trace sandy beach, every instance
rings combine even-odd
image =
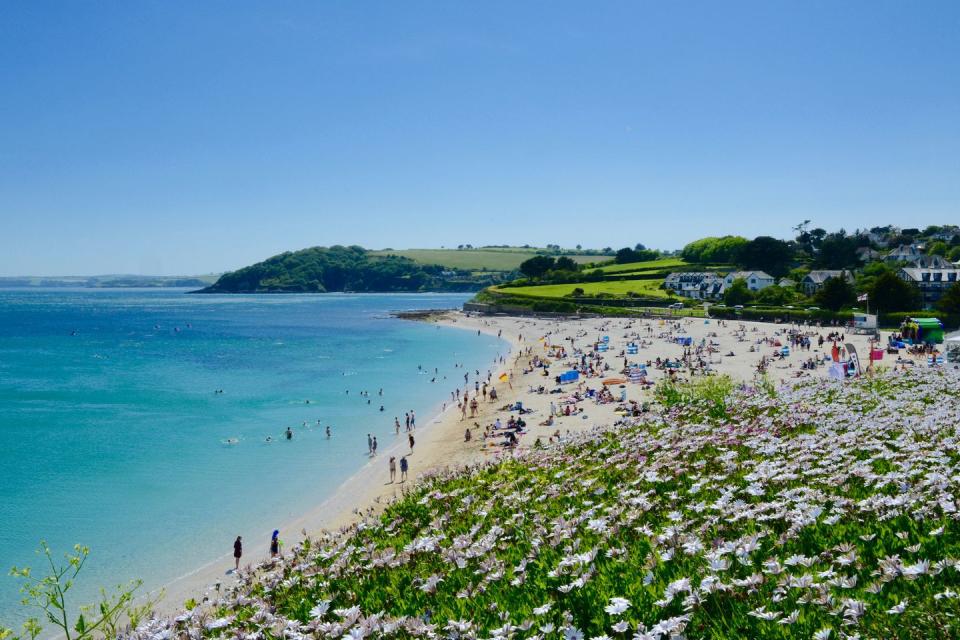
[[[307,535],[351,526],[360,519],[359,512],[380,509],[414,483],[417,477],[432,470],[473,464],[534,447],[537,439],[546,444],[551,437],[613,424],[624,416],[623,408],[652,402],[656,385],[671,374],[682,380],[708,373],[725,374],[746,382],[755,379],[762,358],[766,361],[766,376],[776,383],[828,376],[828,367],[822,363],[834,344],[826,336],[843,328],[678,318],[674,319],[600,318],[563,320],[471,315],[449,311],[426,320],[457,329],[498,335],[510,344],[510,351],[495,368],[491,362],[491,387],[497,391],[496,401],[479,397],[478,415],[463,420],[455,400],[448,401],[444,410],[424,424],[417,422],[415,452],[409,456],[410,472],[408,483],[389,482],[388,458],[409,453],[404,427],[393,443],[383,441],[380,452],[317,507],[281,527],[283,541],[288,548]],[[168,585],[158,611],[167,614],[181,609],[188,598],[200,601],[235,583],[232,557],[227,553]],[[592,350],[607,335],[608,350],[591,361],[596,374],[562,386],[561,393],[549,393],[558,387],[554,378]],[[645,364],[650,385],[616,382],[609,385],[613,401],[601,402],[585,394],[604,388],[603,381],[623,377],[624,358],[632,365]],[[511,417],[521,417],[527,424],[515,449],[502,447],[501,431],[487,440],[483,432],[498,420],[504,426]],[[792,350],[789,356],[779,357],[791,329],[811,336],[810,350]],[[866,335],[844,334],[842,344],[852,344],[866,367],[869,344]],[[266,549],[247,550],[240,566],[254,565],[267,559]],[[688,364],[669,374],[667,367],[657,368],[656,360],[676,362],[686,355]],[[474,395],[475,375],[472,371],[468,385],[459,385]],[[570,406],[572,415],[555,415],[548,426],[552,408],[556,414]],[[623,353],[630,342],[637,344],[637,354]],[[801,364],[813,360],[822,364],[808,370]],[[530,366],[545,359],[550,364],[545,368]],[[522,402],[523,414],[508,409]],[[465,442],[465,430],[470,428],[472,439]],[[677,338],[690,338],[686,347]],[[826,340],[821,347],[818,335]],[[486,370],[479,377],[486,380]]]

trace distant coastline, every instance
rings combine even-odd
[[[0,277],[0,288],[101,288],[108,289],[159,288],[192,288],[207,287],[219,277],[217,274],[200,276],[148,276],[119,274],[114,275],[80,276],[30,276]]]

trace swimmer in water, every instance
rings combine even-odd
[[[326,435],[327,439],[331,438],[331,429],[329,425],[326,428]]]
[[[285,433],[287,441],[288,440],[292,440],[293,434],[292,429],[288,426]]]

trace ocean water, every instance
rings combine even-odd
[[[20,623],[16,582],[5,574],[13,563],[37,566],[36,545],[43,538],[59,553],[81,542],[92,551],[74,602],[93,600],[97,589],[138,577],[153,589],[230,550],[235,535],[243,535],[248,555],[266,548],[271,529],[322,502],[340,483],[368,462],[366,433],[377,434],[381,450],[394,442],[393,417],[414,409],[422,426],[464,374],[454,363],[485,373],[508,346],[492,336],[389,318],[390,310],[458,307],[465,295],[187,295],[182,291],[0,290],[0,621],[9,626]],[[287,425],[296,435],[290,443],[281,437]],[[333,438],[326,439],[322,428],[332,424]],[[370,405],[359,394],[370,391]]]

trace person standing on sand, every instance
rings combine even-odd
[[[396,435],[399,435],[400,430],[400,426],[399,422],[398,417],[395,417],[395,429]]]
[[[373,453],[373,442],[371,434],[368,433],[368,455],[372,455]]]
[[[395,457],[391,456],[389,459],[389,467],[390,483],[394,483],[396,475],[396,466]]]
[[[410,414],[410,426],[411,430],[415,430],[415,414],[414,410],[411,409]]]
[[[233,554],[235,559],[235,571],[239,571],[239,563],[242,556],[242,538],[238,535],[234,543],[234,550]]]
[[[411,432],[408,436],[408,438],[411,454],[412,454],[414,448],[415,442],[414,436]]]
[[[372,454],[375,456],[377,452],[378,444],[376,436],[373,437],[372,446]]]
[[[270,545],[270,549],[271,557],[274,558],[279,555],[279,531],[274,529],[271,539]]]
[[[406,481],[407,477],[408,469],[408,463],[405,456],[400,458],[401,483]]]

